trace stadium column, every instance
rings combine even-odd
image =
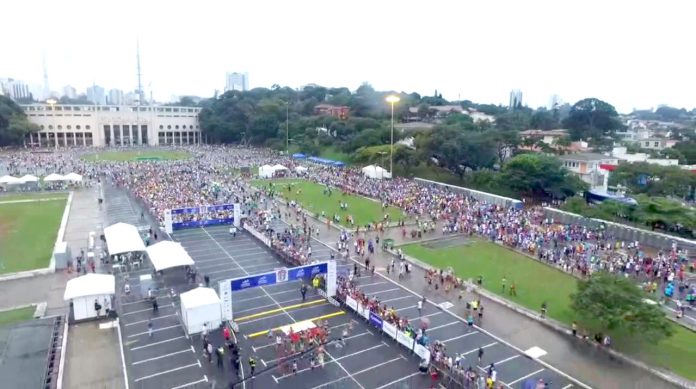
[[[114,130],[114,126],[113,123],[111,123],[109,124],[110,132],[110,137],[109,146],[115,146]]]

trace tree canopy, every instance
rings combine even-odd
[[[553,156],[542,154],[533,153],[517,155],[504,165],[498,180],[509,188],[526,196],[548,198],[563,198],[571,196],[577,192],[585,189],[586,185],[577,177],[564,168],[559,160]]]
[[[578,281],[577,292],[571,295],[571,307],[577,315],[584,326],[594,331],[598,331],[615,336],[623,336],[655,342],[672,335],[673,331],[671,323],[659,306],[646,303],[647,296],[632,280],[603,272],[592,274],[589,279]]]
[[[18,145],[22,144],[26,136],[29,132],[38,131],[38,126],[29,122],[24,112],[16,103],[6,96],[0,95],[0,146]]]
[[[620,129],[622,125],[619,120],[617,111],[612,105],[596,98],[587,98],[577,102],[571,107],[569,115],[563,122],[564,127],[570,130],[570,135],[573,140],[588,139],[596,141],[608,135],[612,135],[616,130]]]

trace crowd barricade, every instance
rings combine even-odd
[[[415,338],[402,331],[398,330],[396,326],[384,320],[377,314],[354,299],[350,296],[345,296],[345,305],[362,317],[373,326],[405,348],[419,356],[423,360],[430,363],[431,358],[430,351],[427,347],[417,343]]]

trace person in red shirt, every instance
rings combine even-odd
[[[230,331],[228,327],[224,327],[223,331],[223,335],[226,342],[229,342],[230,338]]]

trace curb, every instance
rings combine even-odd
[[[486,290],[474,285],[476,292],[490,300],[527,317],[556,331],[569,336],[571,333],[570,329],[556,320],[550,319],[541,319],[538,313],[501,298]],[[601,348],[612,356],[636,367],[644,370],[668,382],[679,386],[683,388],[690,389],[696,388],[696,384],[694,382],[670,372],[651,367],[644,363],[612,349],[608,348]],[[404,254],[405,260],[426,271],[435,268],[415,258]],[[393,250],[385,250],[392,255],[397,256]]]

